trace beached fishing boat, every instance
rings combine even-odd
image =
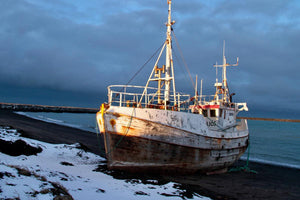
[[[239,112],[248,109],[245,103],[234,103],[229,92],[226,75],[226,67],[231,66],[237,66],[238,62],[233,65],[227,64],[224,52],[222,65],[213,65],[217,68],[222,67],[222,82],[216,81],[215,85],[216,91],[214,95],[206,96],[202,94],[202,88],[199,96],[195,85],[195,96],[176,92],[172,54],[172,39],[171,34],[172,26],[175,22],[171,20],[171,0],[168,0],[167,38],[154,65],[153,69],[145,86],[123,85],[112,85],[108,87],[108,103],[102,103],[100,111],[96,114],[100,132],[104,134],[104,139],[108,168],[135,171],[166,172],[192,173],[197,171],[208,172],[224,171],[238,159],[247,150],[249,133],[246,119],[237,121],[236,117]],[[164,51],[166,55],[164,65],[158,66],[159,61]],[[154,83],[156,87],[149,86]]]

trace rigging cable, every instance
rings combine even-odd
[[[165,43],[165,41],[154,53],[140,68],[132,77],[124,86],[122,89],[121,88],[118,94],[117,92],[116,96],[111,100],[113,100],[119,96],[119,95],[126,87],[141,71],[153,58],[163,46]]]
[[[183,54],[180,47],[176,37],[173,29],[172,28],[172,33],[176,43],[176,47],[177,46],[181,57],[183,61],[185,67],[188,73],[193,86],[193,89],[195,89],[195,84],[193,80],[190,72],[183,56]]]
[[[184,76],[185,79],[188,80],[187,74],[185,69],[183,67],[179,59],[178,58],[178,57],[175,51],[172,52],[178,64],[176,65],[180,66],[180,70],[183,72]]]
[[[155,51],[155,52],[142,66],[133,76],[125,85],[126,87],[138,74],[150,61],[158,52],[162,47],[163,46],[165,42]]]

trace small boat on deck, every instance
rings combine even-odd
[[[114,85],[108,86],[108,103],[103,103],[100,110],[97,114],[97,121],[100,131],[104,136],[105,148],[108,168],[136,172],[143,172],[192,173],[199,171],[207,173],[214,172],[225,172],[228,166],[232,165],[247,150],[249,133],[246,119],[237,121],[237,114],[241,111],[248,110],[246,103],[234,103],[227,84],[226,70],[227,66],[237,66],[238,62],[232,65],[228,64],[223,50],[223,65],[213,65],[217,68],[222,67],[222,82],[216,81],[215,85],[216,91],[214,95],[206,96],[201,93],[199,96],[195,85],[195,96],[176,92],[172,53],[172,39],[171,34],[172,26],[175,22],[171,20],[171,0],[168,0],[168,15],[166,40],[154,65],[153,69],[145,86],[125,85]],[[158,67],[158,63],[164,51],[166,59],[164,65]],[[154,83],[156,87],[149,86]]]

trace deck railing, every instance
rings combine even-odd
[[[171,109],[180,111],[187,110],[190,102],[190,95],[179,93],[173,94],[175,93],[170,94],[169,102],[165,103],[164,101],[164,89],[159,90],[153,87],[138,86],[128,85],[112,85],[108,87],[108,96],[109,104],[114,106],[131,107],[137,107],[167,109]]]

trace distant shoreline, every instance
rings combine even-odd
[[[60,106],[39,105],[29,104],[10,103],[6,103],[0,102],[0,110],[12,111],[33,112],[44,112],[65,113],[96,113],[100,110],[97,108],[88,108],[80,107]],[[290,122],[296,122],[300,123],[300,119],[289,119],[273,118],[269,118],[249,117],[245,117],[241,116],[240,118],[238,115],[237,119],[257,120],[268,121]]]

